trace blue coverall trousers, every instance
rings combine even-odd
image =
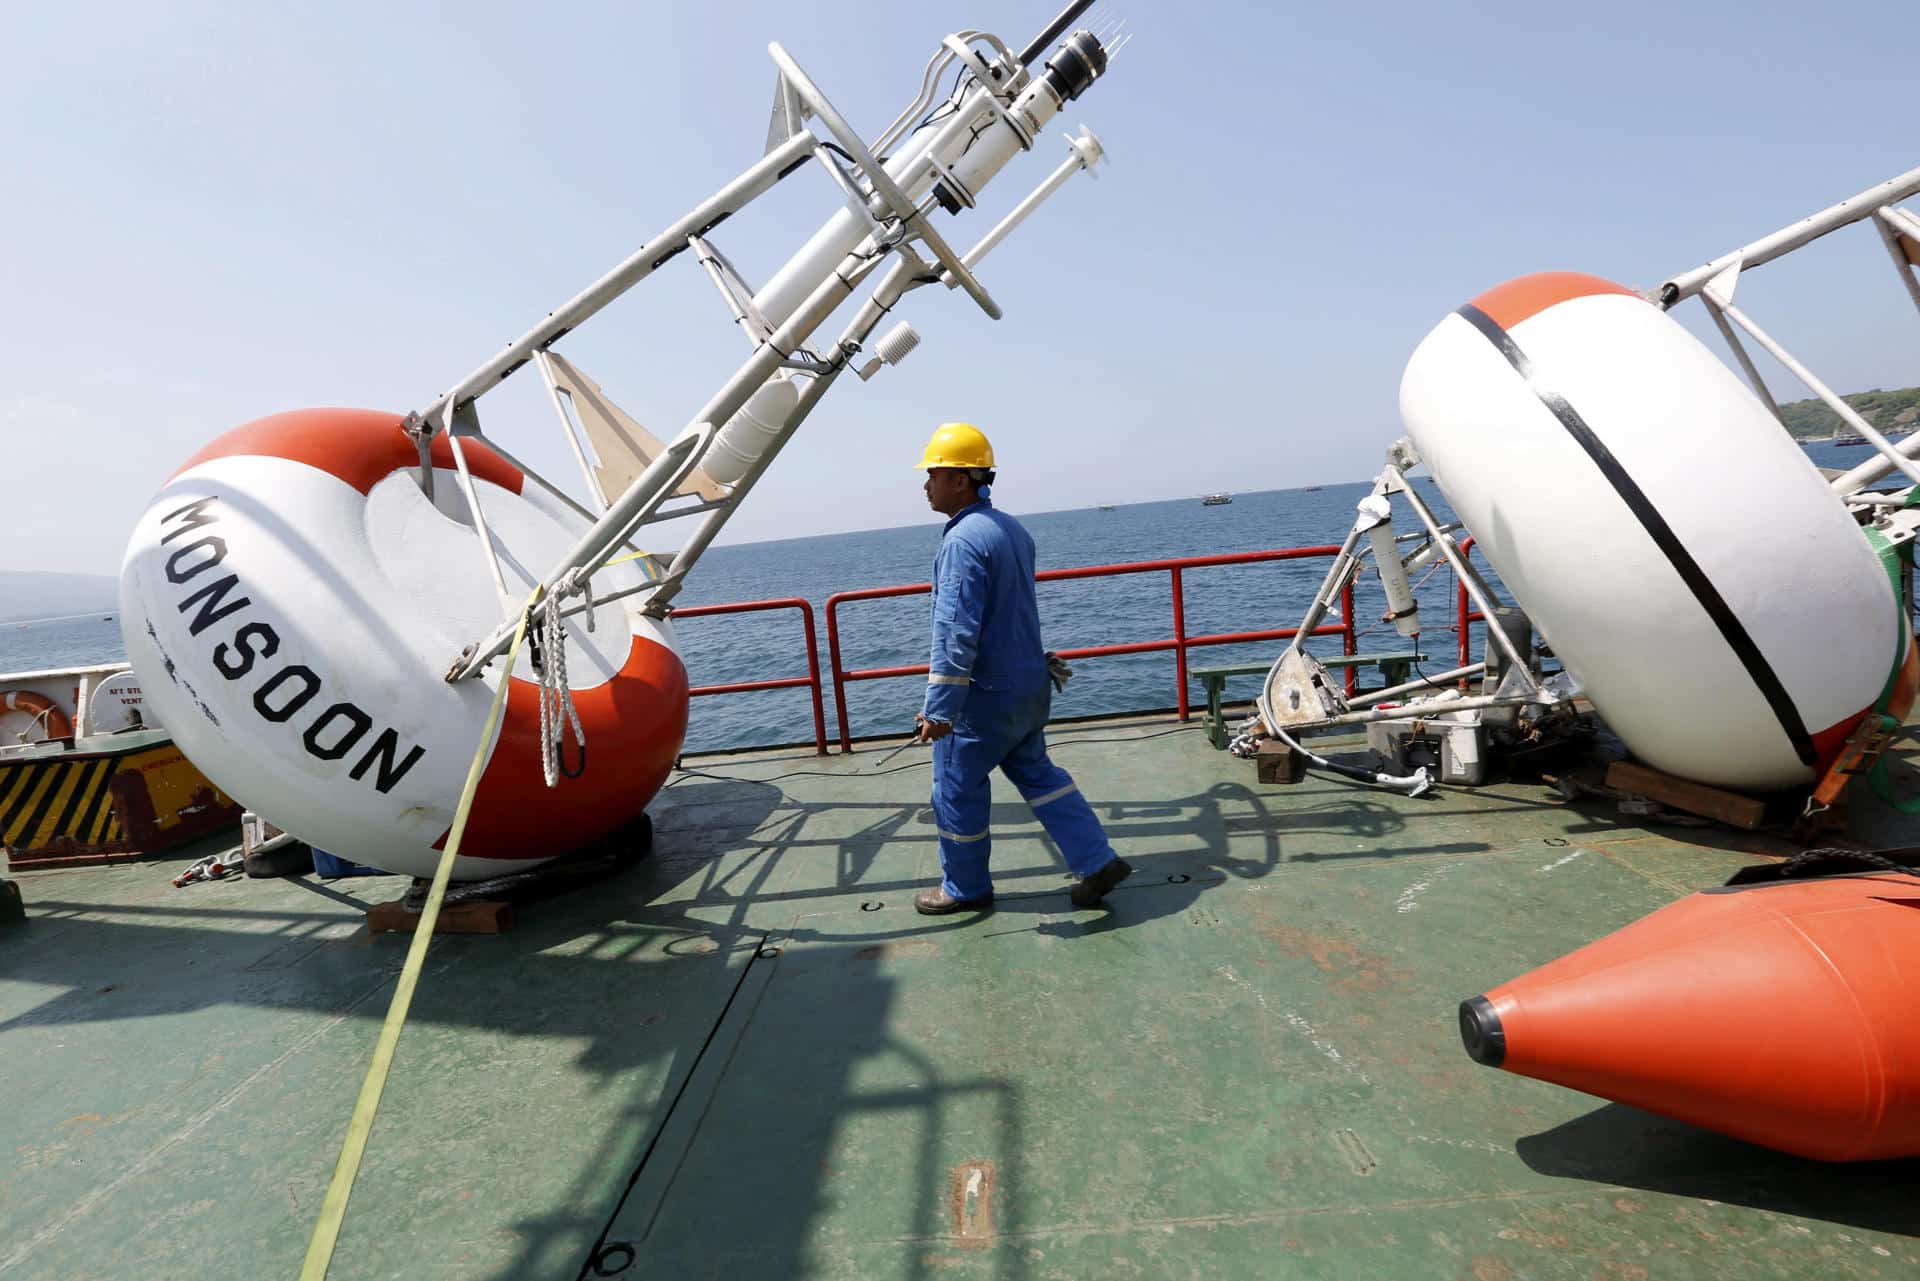
[[[945,893],[957,899],[972,900],[991,893],[990,774],[997,767],[1019,791],[1063,854],[1071,872],[1084,879],[1116,857],[1099,821],[1069,774],[1049,760],[1043,735],[1051,704],[1051,687],[1033,695],[975,689],[969,691],[964,714],[954,722],[952,733],[934,742],[932,806],[938,831]]]

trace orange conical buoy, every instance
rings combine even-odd
[[[1460,1024],[1466,1050],[1477,1062],[1617,1101],[1787,1152],[1836,1162],[1920,1155],[1920,1018],[1915,1015],[1915,981],[1920,978],[1920,880],[1877,872],[1731,885],[1691,895],[1579,950],[1460,1005]]]

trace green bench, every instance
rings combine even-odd
[[[1229,677],[1267,673],[1271,668],[1271,662],[1189,668],[1189,676],[1202,682],[1207,694],[1207,727],[1209,740],[1216,749],[1224,749],[1229,741],[1222,706],[1225,682]],[[1410,666],[1425,659],[1424,655],[1414,651],[1388,653],[1326,656],[1314,655],[1326,668],[1334,669],[1378,666],[1386,688],[1405,683],[1411,678]]]

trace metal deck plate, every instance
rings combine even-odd
[[[609,1236],[635,1245],[638,1275],[923,1276],[1753,1277],[1763,1259],[1788,1275],[1895,1274],[1920,1218],[1896,1173],[1797,1162],[1644,1114],[1473,1066],[1460,1050],[1451,1012],[1456,996],[1559,952],[1569,903],[1611,928],[1665,901],[1661,889],[1599,848],[1543,846],[1476,858],[1287,878],[1123,887],[1105,916],[1069,912],[1057,897],[1013,900],[969,923],[900,919],[899,908],[799,916],[755,1005],[740,1011],[724,1064],[698,1103],[699,1120],[671,1167],[653,1168]]]
[[[1059,733],[1061,752],[1137,872],[1100,913],[1071,910],[1062,864],[1007,788],[995,810],[999,906],[991,915],[921,919],[910,906],[938,862],[920,771],[866,777],[867,759],[728,758],[662,794],[655,856],[600,888],[527,907],[510,934],[436,940],[349,1212],[332,1277],[574,1277],[602,1230],[636,1248],[627,1276],[1594,1278],[1894,1277],[1920,1270],[1910,1164],[1836,1167],[1797,1161],[1557,1088],[1475,1067],[1458,1046],[1455,1003],[1751,862],[1761,840],[1635,828],[1521,785],[1415,801],[1326,781],[1268,788],[1193,733],[1127,743],[1091,742],[1164,728],[1163,722]],[[172,862],[21,876],[32,921],[0,938],[0,1040],[10,1104],[0,1125],[0,1279],[296,1273],[405,943],[359,932],[358,906],[398,894],[400,881],[224,882],[171,890]]]

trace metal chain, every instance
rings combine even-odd
[[[540,672],[540,712],[542,765],[546,786],[556,787],[561,776],[576,777],[584,768],[586,746],[583,726],[572,697],[566,670],[566,632],[560,604],[560,592],[546,594],[541,606],[538,627],[542,662]],[[566,722],[571,723],[574,736],[580,747],[580,766],[568,770],[563,759]]]

